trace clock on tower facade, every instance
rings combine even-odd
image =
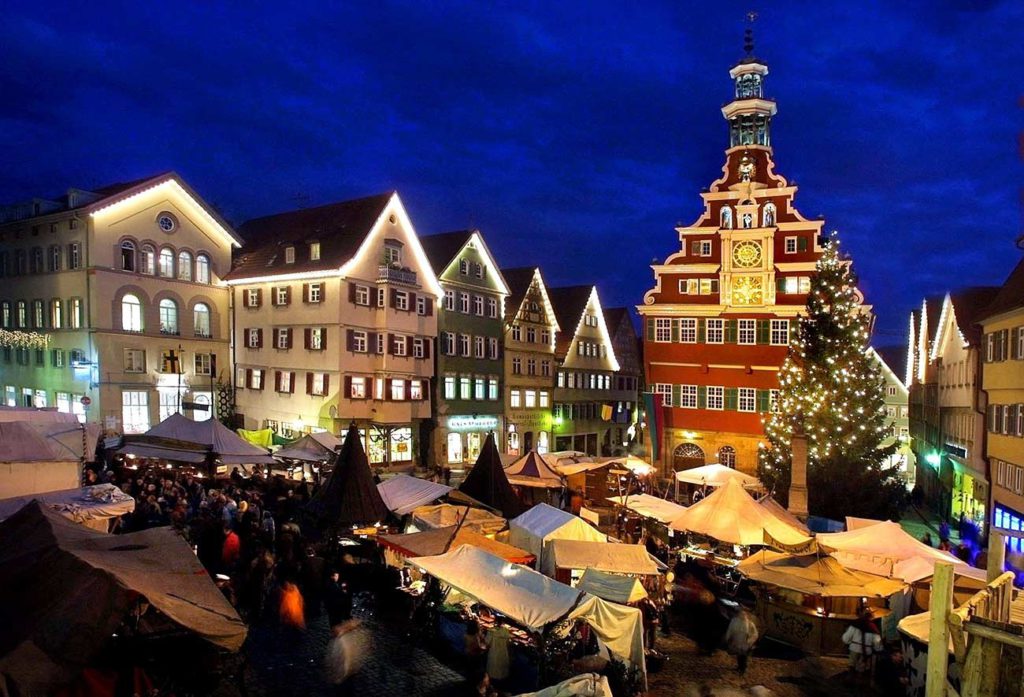
[[[644,319],[644,356],[647,385],[663,406],[658,460],[664,474],[716,461],[754,474],[759,444],[764,441],[762,419],[774,406],[778,388],[777,373],[785,358],[796,317],[805,307],[810,280],[822,250],[819,241],[824,221],[804,219],[793,204],[797,188],[776,172],[770,131],[777,104],[763,93],[769,66],[752,55],[752,42],[748,31],[747,54],[729,73],[735,85],[734,99],[721,109],[729,127],[729,143],[721,176],[702,195],[704,209],[693,224],[677,228],[680,245],[663,263],[652,265],[655,284],[637,308]]]

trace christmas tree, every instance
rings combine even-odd
[[[759,477],[778,499],[786,501],[790,484],[791,456],[790,442],[795,432],[802,432],[807,440],[808,461],[807,474],[808,506],[810,514],[841,520],[847,515],[882,519],[895,517],[906,489],[897,474],[882,466],[896,446],[882,447],[887,435],[883,379],[878,365],[868,352],[870,315],[863,311],[849,260],[840,255],[838,237],[833,233],[826,245],[811,282],[805,314],[800,316],[787,358],[779,371],[780,391],[776,409],[764,424],[768,443],[759,453]]]

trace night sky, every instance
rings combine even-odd
[[[249,2],[213,9],[205,3],[7,3],[0,27],[0,199],[7,202],[122,181],[174,169],[234,224],[254,216],[398,189],[420,235],[478,226],[503,266],[540,265],[552,285],[598,282],[604,305],[637,304],[653,281],[648,264],[679,249],[674,224],[693,222],[701,211],[699,192],[719,176],[728,135],[719,108],[732,94],[727,70],[741,57],[744,14],[757,8],[756,53],[771,66],[766,91],[779,102],[772,135],[778,171],[800,186],[796,204],[807,218],[824,215],[853,256],[863,289],[879,315],[876,344],[902,342],[909,310],[925,295],[968,284],[1000,284],[1020,256],[1013,239],[1021,233],[1019,133],[1022,129],[1019,29],[1024,25],[1024,2],[698,2],[436,3],[417,1],[328,4]]]

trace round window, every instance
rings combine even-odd
[[[160,215],[157,221],[160,229],[166,232],[170,232],[174,230],[176,226],[176,222],[173,216],[165,213]]]

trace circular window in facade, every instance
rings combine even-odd
[[[175,230],[177,226],[177,219],[171,214],[163,211],[157,218],[157,223],[161,230],[167,233],[169,233]]]
[[[751,240],[746,240],[736,244],[733,249],[733,261],[736,266],[747,268],[757,266],[761,263],[762,253],[760,244]]]

